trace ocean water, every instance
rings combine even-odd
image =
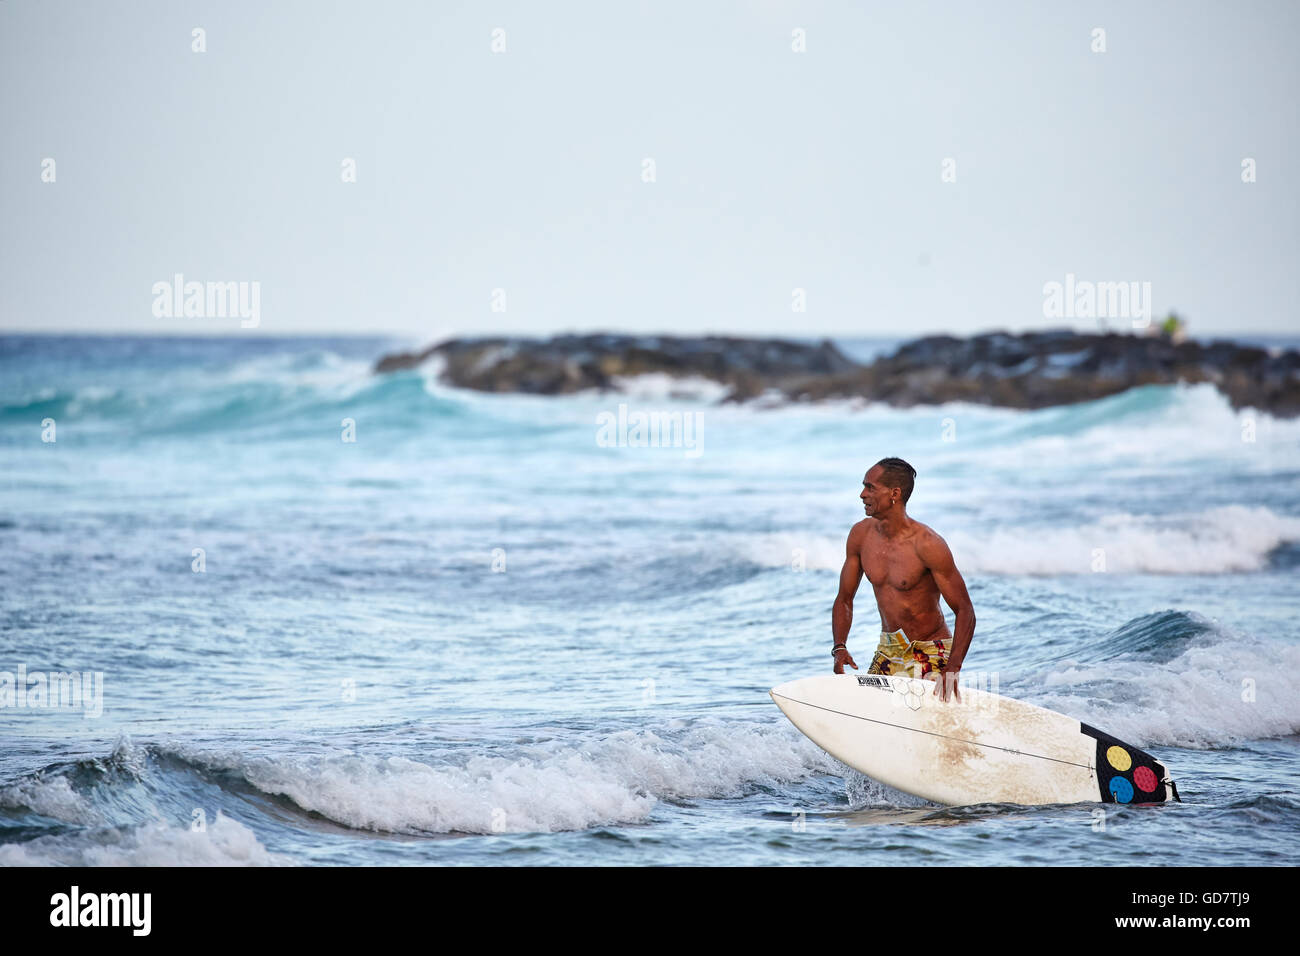
[[[653,377],[628,384],[627,394],[553,398],[469,393],[441,386],[430,369],[373,377],[372,360],[400,343],[374,339],[194,339],[11,336],[0,338],[0,670],[92,675],[82,706],[0,706],[0,865],[30,864],[1156,864],[1292,864],[1300,847],[1296,765],[1300,749],[1300,422],[1234,410],[1209,386],[1146,387],[1090,404],[1028,412],[960,405],[902,410],[864,403],[722,408],[709,387],[683,390]],[[1150,751],[1170,767],[1184,802],[1163,806],[937,807],[855,774],[799,735],[766,696],[770,686],[829,667],[830,608],[864,470],[884,455],[905,456],[920,472],[909,512],[947,537],[974,601],[979,623],[965,669],[996,676],[998,692],[1067,713]],[[696,417],[695,447],[608,447],[596,422],[623,402],[633,411],[676,410]],[[849,644],[861,662],[875,642],[879,619],[864,583]]]

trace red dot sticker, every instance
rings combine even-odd
[[[1154,773],[1149,767],[1141,766],[1134,770],[1133,775],[1134,782],[1140,790],[1150,793],[1155,790],[1158,782]]]

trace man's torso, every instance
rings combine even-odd
[[[873,586],[884,632],[903,630],[909,640],[931,640],[951,637],[939,605],[940,592],[932,574],[918,554],[916,546],[923,536],[934,533],[920,522],[912,521],[909,530],[895,538],[885,537],[875,519],[867,519],[859,555],[863,573]]]

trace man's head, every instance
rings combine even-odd
[[[867,514],[878,518],[895,507],[904,508],[913,490],[916,471],[904,460],[892,457],[883,459],[869,469],[863,481],[863,490],[860,496]]]

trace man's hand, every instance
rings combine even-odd
[[[962,702],[958,688],[958,683],[960,668],[939,671],[935,679],[934,695],[940,696],[942,701],[947,701],[951,696],[957,702]]]
[[[858,669],[858,667],[849,653],[846,648],[839,648],[834,655],[834,665],[833,674],[844,674],[844,666],[846,663],[854,669]]]

